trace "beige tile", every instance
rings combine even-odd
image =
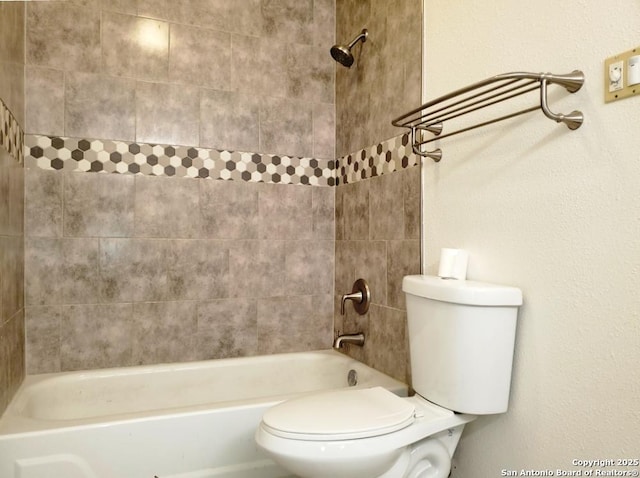
[[[370,330],[367,345],[367,363],[374,368],[383,372],[403,382],[407,381],[408,350],[406,346],[406,315],[404,311],[374,305],[371,309],[370,316]]]
[[[23,234],[24,226],[24,170],[22,164],[18,163],[13,157],[9,155],[5,148],[0,147],[0,196],[3,201],[3,206],[0,210],[0,235],[18,236]]]
[[[258,239],[258,193],[264,185],[239,181],[213,181],[198,181],[200,200],[200,209],[202,220],[203,237],[218,239]]]
[[[331,187],[314,187],[312,188],[313,234],[314,239],[320,239],[335,240],[335,188]]]
[[[61,370],[65,371],[98,368],[128,366],[132,364],[133,330],[133,304],[107,304],[105,305],[85,305],[63,306],[60,327],[61,344],[60,351]]]
[[[369,180],[370,186],[370,238],[374,240],[386,240],[403,239],[405,230],[404,221],[404,199],[403,174],[393,173],[380,176]]]
[[[25,300],[27,305],[62,304],[62,285],[63,277],[61,259],[63,257],[62,240],[46,238],[25,238]]]
[[[60,324],[62,312],[62,306],[34,306],[25,308],[26,348],[26,370],[28,374],[48,373],[61,371],[60,356]]]
[[[0,61],[0,96],[6,106],[11,112],[21,126],[24,126],[24,98],[25,94],[24,89],[24,63],[5,62]]]
[[[332,159],[336,158],[335,151],[335,104],[314,104],[313,109],[313,155],[315,158]]]
[[[56,171],[46,171],[39,169],[29,169],[25,171],[25,235],[32,237],[62,237],[63,187],[63,174]]]
[[[30,66],[25,69],[25,92],[26,116],[25,131],[29,133],[56,136],[64,136],[64,72],[60,70]]]
[[[266,354],[312,350],[322,348],[326,343],[326,337],[322,337],[318,329],[325,330],[321,323],[313,321],[313,297],[309,296],[287,297],[282,297],[262,299],[258,301],[257,325],[258,329],[258,349],[260,354]]]
[[[201,236],[201,220],[199,208],[199,180],[180,178],[152,177],[136,176],[135,181],[135,236],[140,237],[171,238],[196,238]]]
[[[390,241],[387,243],[388,247],[387,256],[387,304],[391,307],[398,309],[406,309],[406,302],[404,293],[402,290],[402,280],[405,275],[420,274],[420,240],[405,240],[403,241]]]
[[[200,146],[236,151],[258,152],[260,147],[259,141],[260,135],[259,125],[260,115],[260,105],[259,100],[255,95],[226,91],[210,90],[206,89],[201,91],[200,106]]]
[[[66,173],[64,191],[64,236],[69,237],[89,236],[108,237],[128,237],[134,234],[134,176],[72,173]]]
[[[184,25],[172,24],[170,36],[170,62],[169,77],[172,82],[192,84],[209,88],[221,90],[230,90],[231,62],[231,38],[229,33]]]
[[[335,193],[335,237],[337,241],[345,239],[344,208],[345,208],[344,199],[346,189],[345,189],[344,185],[339,185],[334,187]]]
[[[342,200],[344,239],[349,240],[365,240],[369,239],[370,222],[370,211],[369,190],[371,181],[359,181],[352,184],[337,186],[342,189]]]
[[[29,2],[27,6],[26,61],[28,65],[35,65],[61,69],[68,71],[98,72],[100,68],[100,11],[93,8],[83,7],[64,2]]]
[[[420,224],[421,218],[420,213],[421,189],[420,166],[409,168],[402,171],[403,178],[404,204],[404,239],[420,239]]]
[[[25,10],[25,6],[22,2],[18,3],[2,2],[0,5],[0,26],[2,33],[3,42],[0,46],[0,62],[24,63],[24,56]]]
[[[262,5],[263,27],[263,35],[268,38],[308,45],[313,44],[313,16],[314,12],[313,7],[314,2],[311,0],[263,0]]]
[[[327,49],[335,43],[336,21],[336,0],[314,0],[313,5],[313,45]]]
[[[282,75],[272,73],[284,71],[286,67],[286,44],[271,39],[254,36],[233,34],[231,38],[231,89],[253,95],[277,97],[285,97],[287,93],[287,82],[283,80]]]
[[[0,324],[0,335],[3,339],[0,343],[0,410],[4,410],[22,382],[25,376],[24,345],[24,311],[21,310],[6,322]]]
[[[287,83],[287,97],[316,103],[334,103],[335,80],[334,82],[335,63],[327,52],[328,48],[292,43],[287,46],[287,61],[286,65]]]
[[[100,5],[103,11],[111,11],[129,14],[135,15],[137,12],[137,6],[135,0],[101,0]]]
[[[229,246],[229,258],[230,280],[229,293],[231,297],[251,297],[256,298],[280,296],[286,294],[284,280],[285,272],[286,241],[272,241],[264,240],[262,241],[234,241]]]
[[[133,319],[131,329],[133,339],[132,350],[132,364],[137,365],[163,363],[183,362],[197,359],[196,347],[197,343],[197,304],[193,302],[183,302],[149,302],[133,304]]]
[[[199,359],[211,359],[250,356],[258,354],[257,331],[257,301],[251,297],[243,299],[223,299],[198,303],[197,317],[198,323],[198,353]]]
[[[136,119],[136,141],[141,142],[182,145],[199,145],[199,88],[191,86],[142,82],[137,82],[135,115]],[[157,100],[162,97],[162,101]]]
[[[168,286],[167,271],[168,241],[148,239],[100,239],[100,283],[102,290],[102,301],[109,302],[153,301],[162,300],[167,297]]]
[[[102,34],[103,38],[102,53],[103,69],[107,74],[115,76],[122,76],[146,80],[166,80],[168,76],[169,58],[169,23],[104,11],[102,15]]]
[[[5,321],[14,316],[18,311],[24,307],[24,266],[23,262],[24,252],[24,245],[22,236],[0,236],[0,270],[2,274],[0,281],[0,322]]]
[[[169,241],[168,260],[168,298],[172,300],[207,300],[228,297],[229,293],[229,254],[228,247],[219,241],[201,240],[176,240]]]
[[[76,239],[26,238],[25,243],[25,299],[27,305],[48,305],[98,302],[100,298],[100,290],[98,260],[98,239]]]
[[[369,241],[358,243],[354,252],[356,257],[355,266],[355,277],[364,279],[369,283],[372,304],[387,305],[387,241]]]
[[[135,0],[137,8],[137,13],[139,16],[158,19],[166,20],[170,19],[169,7],[173,0]]]
[[[12,168],[15,161],[9,154],[5,148],[0,147],[0,197],[3,201],[7,201],[7,206],[0,208],[0,235],[8,235],[11,221],[9,216],[10,212],[10,208],[8,206],[8,202],[10,195],[10,168]]]
[[[335,246],[335,291],[336,295],[341,295],[351,293],[353,284],[358,277],[356,277],[356,267],[359,255],[359,250],[365,243],[353,241],[336,241]]]
[[[286,278],[286,288],[287,294],[296,295],[329,294],[333,293],[334,277],[334,241],[330,240],[324,241],[315,240],[313,241],[287,241],[285,262]]]
[[[292,156],[311,157],[313,153],[313,114],[312,105],[303,101],[294,101],[287,99],[265,97],[262,101],[260,112],[260,148],[261,152]]]
[[[253,31],[259,34],[261,22],[261,5],[260,0],[244,0],[240,3],[236,0],[211,0],[203,1],[195,0],[179,2],[168,0],[165,7],[168,18],[175,22],[204,27],[217,30],[237,32]]]
[[[313,217],[309,213],[312,209],[312,188],[307,186],[278,185],[266,184],[259,190],[259,237],[263,239],[311,239],[313,230]]]
[[[134,141],[135,137],[135,102],[136,94],[134,80],[81,73],[67,73],[66,78],[65,109],[65,135],[74,137],[114,139]]]

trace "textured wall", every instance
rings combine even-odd
[[[22,143],[21,127],[24,117],[24,7],[23,3],[0,2],[0,213],[0,414],[4,410],[24,376],[24,295],[23,291],[24,259],[23,234],[24,225],[23,214],[24,197],[22,157],[21,153]]]
[[[340,157],[398,135],[403,132],[390,124],[392,119],[419,105],[421,90],[421,43],[422,5],[420,0],[336,0],[336,42],[343,44],[348,43],[365,27],[370,33],[366,43],[360,43],[352,50],[356,59],[350,70],[340,65],[336,67],[336,155]]]
[[[32,169],[26,173],[26,280],[27,362],[29,373],[229,357],[328,348],[331,341],[334,245],[334,189],[330,188],[177,178],[164,178],[111,174],[70,173]]]
[[[327,52],[334,39],[334,0],[245,0],[241,2],[225,0],[175,2],[170,0],[106,1],[85,0],[64,2],[30,2],[27,7],[26,133],[211,147],[222,149],[333,159],[335,154],[334,139],[334,64]]]
[[[428,162],[424,170],[428,193],[425,198],[428,271],[434,273],[440,247],[461,247],[470,250],[469,278],[521,286],[525,302],[519,317],[510,409],[506,415],[479,419],[464,431],[452,477],[468,478],[501,476],[501,469],[577,469],[570,464],[572,459],[622,458],[638,453],[640,379],[638,375],[640,323],[640,194],[638,115],[640,97],[607,104],[603,100],[603,59],[637,46],[637,27],[640,22],[640,5],[636,2],[541,1],[523,5],[506,0],[484,3],[426,0],[427,96],[431,98],[494,74],[516,70],[564,72],[582,68],[587,78],[582,90],[572,95],[554,86],[550,93],[552,110],[566,113],[581,108],[586,118],[584,125],[574,132],[545,118],[540,111],[441,143],[445,158],[438,164]]]

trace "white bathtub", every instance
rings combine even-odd
[[[28,376],[0,420],[0,478],[271,478],[289,476],[256,448],[252,436],[266,408],[290,397],[319,390],[348,387],[347,378],[350,370],[356,370],[359,388],[381,385],[399,395],[407,396],[406,385],[332,350],[208,361],[191,363],[147,366]]]

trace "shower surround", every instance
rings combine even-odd
[[[333,164],[335,155],[334,86],[335,66],[325,50],[335,39],[334,1],[267,0],[191,2],[140,0],[136,2],[95,1],[33,2],[27,5],[26,58],[27,185],[25,255],[27,369],[31,373],[240,356],[325,348],[331,345],[333,313],[334,215]]]
[[[413,49],[387,40],[399,29],[421,25],[413,1],[392,10],[383,2],[251,1],[252,9],[239,2],[182,3],[142,0],[135,2],[94,1],[27,4],[26,132],[26,313],[27,369],[31,373],[328,348],[335,328],[339,330],[362,325],[370,339],[363,349],[347,352],[401,380],[406,380],[405,308],[398,287],[403,273],[415,273],[418,266],[419,172],[404,135],[380,142],[399,133],[388,126],[389,112],[381,106],[380,88],[397,80],[403,86],[384,96],[400,110],[419,101],[419,69]],[[376,27],[366,58],[360,56],[354,69],[336,72],[327,48],[335,42],[335,12],[357,9],[337,26],[341,32],[363,22]],[[333,316],[336,296],[353,275],[370,277],[375,286],[373,311],[365,318]],[[350,102],[355,94],[365,98],[353,112],[339,105],[336,128],[334,92],[336,80],[341,101]],[[359,247],[367,251],[358,266],[349,260],[336,269],[336,259]],[[153,48],[141,46],[139,32],[152,32]],[[339,134],[341,158],[334,163],[336,130]],[[57,25],[63,25],[75,34],[62,36]],[[389,70],[371,58],[387,58]]]

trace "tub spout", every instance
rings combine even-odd
[[[359,346],[363,346],[365,343],[365,337],[363,333],[357,333],[355,334],[340,335],[336,337],[333,346],[333,348],[337,350],[341,348],[345,342],[346,343],[353,344]]]

